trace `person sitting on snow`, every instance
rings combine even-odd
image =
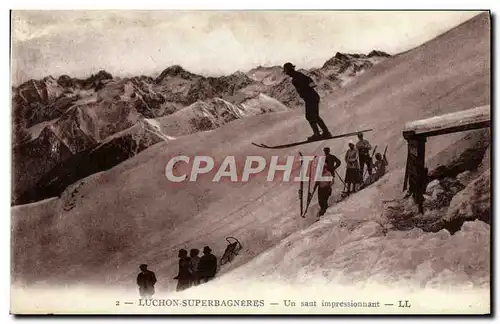
[[[385,153],[383,157],[382,156],[380,153],[376,153],[375,156],[375,160],[376,160],[374,164],[375,172],[375,176],[376,180],[377,180],[382,177],[385,173],[386,171],[386,167],[388,164],[388,162]]]
[[[373,183],[381,178],[386,172],[386,167],[388,163],[385,153],[383,157],[380,153],[376,153],[375,156],[375,161],[373,166],[375,170],[375,171],[372,175],[368,177],[364,184],[364,186],[366,186]]]

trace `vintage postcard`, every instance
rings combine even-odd
[[[12,10],[11,15],[11,127],[12,131],[11,226],[11,314],[200,314],[491,314],[491,15],[489,11],[186,11]]]

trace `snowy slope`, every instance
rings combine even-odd
[[[274,112],[281,112],[290,110],[277,100],[262,94],[257,95],[257,96],[244,100],[237,104],[235,104],[219,98],[215,98],[204,101],[199,101],[170,115],[155,119],[163,133],[175,136],[185,135],[203,131],[213,130],[225,124],[241,118]]]
[[[418,230],[381,236],[375,221],[382,210],[382,200],[401,196],[406,150],[402,132],[405,122],[489,104],[490,82],[489,17],[484,14],[411,51],[386,59],[361,75],[335,94],[322,99],[321,114],[334,134],[373,128],[365,137],[373,144],[389,147],[390,173],[376,186],[365,190],[330,209],[324,219],[311,227],[313,218],[298,219],[297,183],[265,182],[264,177],[256,177],[245,183],[212,183],[210,176],[201,177],[197,183],[173,184],[162,175],[169,157],[179,154],[191,156],[203,154],[213,156],[218,163],[229,154],[241,159],[249,155],[261,155],[269,159],[270,155],[296,156],[299,149],[306,154],[321,154],[323,146],[328,145],[337,156],[344,156],[347,138],[274,151],[257,148],[249,143],[283,144],[305,138],[310,130],[301,112],[292,111],[268,114],[234,121],[213,131],[188,135],[169,143],[158,143],[110,170],[84,179],[73,199],[76,207],[67,212],[51,201],[45,218],[28,218],[29,208],[13,209],[13,272],[15,282],[62,283],[83,282],[100,286],[104,284],[110,289],[116,285],[133,289],[138,263],[147,262],[160,279],[157,291],[165,292],[173,290],[178,248],[201,248],[208,243],[219,257],[226,246],[225,236],[236,236],[245,246],[235,262],[223,267],[221,274],[236,268],[234,274],[220,277],[221,285],[232,283],[239,278],[251,278],[262,275],[271,280],[277,276],[292,284],[320,276],[346,284],[375,281],[390,284],[404,280],[420,284],[434,278],[434,286],[447,288],[439,277],[451,278],[449,282],[469,285],[470,277],[451,265],[463,261],[463,255],[475,254],[481,265],[489,261],[489,225],[477,222],[464,225],[464,231],[458,235],[424,233]],[[431,158],[458,140],[462,135],[446,135],[428,142],[426,155]],[[475,285],[482,287],[489,285],[487,275],[478,272],[473,275]],[[446,260],[442,268],[430,270],[443,256]],[[342,190],[338,180],[333,190]],[[449,251],[460,245],[455,254]],[[341,220],[349,220],[344,228]],[[344,175],[344,165],[339,174]]]

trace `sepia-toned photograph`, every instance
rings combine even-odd
[[[10,10],[10,120],[11,133],[10,226],[10,313],[14,315],[78,314],[251,315],[491,315],[491,243],[492,191],[491,157],[492,13],[486,10],[169,10]]]

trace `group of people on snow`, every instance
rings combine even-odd
[[[181,291],[193,286],[195,286],[209,281],[214,278],[217,271],[217,257],[211,253],[212,251],[209,246],[205,246],[203,250],[203,256],[199,257],[199,249],[190,249],[189,257],[187,250],[181,249],[178,254],[179,260],[178,274],[174,279],[178,280],[176,291]],[[151,298],[155,292],[154,286],[157,281],[155,273],[149,270],[147,264],[141,264],[140,267],[141,272],[137,275],[137,284],[139,288],[139,293],[142,298]]]
[[[360,185],[358,187],[362,188],[376,181],[385,174],[388,163],[385,152],[383,156],[379,153],[375,153],[375,162],[373,162],[373,158],[370,154],[372,147],[370,143],[363,137],[363,133],[358,133],[358,143],[349,142],[349,148],[345,154],[346,168],[345,183],[346,189],[345,194],[350,195],[352,186],[352,192],[356,192],[356,185]],[[368,176],[365,180],[365,174],[364,170],[365,164],[368,172]]]
[[[346,163],[346,169],[343,195],[348,195],[352,192],[356,192],[356,187],[362,188],[376,181],[385,174],[388,163],[386,156],[379,153],[375,153],[375,162],[373,162],[370,152],[372,148],[371,144],[363,137],[363,133],[358,133],[358,143],[349,142],[349,149],[346,151],[344,159]],[[322,172],[323,177],[331,177],[331,180],[327,180],[317,181],[314,189],[318,189],[318,202],[320,209],[319,216],[323,216],[328,207],[328,200],[332,193],[332,188],[336,171],[341,164],[341,160],[330,152],[330,148],[324,147],[325,159],[325,163]],[[364,175],[365,165],[369,176],[365,179]]]
[[[188,257],[187,250],[183,249],[179,250],[178,256],[179,258],[179,266],[178,275],[174,279],[178,280],[176,291],[181,291],[193,286],[195,286],[209,281],[214,278],[217,270],[217,257],[210,252],[212,252],[211,247],[205,246],[203,250],[203,256],[199,257],[199,249],[191,249]]]

